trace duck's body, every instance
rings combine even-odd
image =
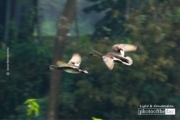
[[[75,53],[77,54],[74,54],[70,61],[67,63],[66,63],[62,61],[57,61],[57,64],[56,62],[57,65],[50,65],[49,69],[51,70],[55,70],[55,69],[59,70],[63,70],[68,73],[75,73],[73,74],[82,73],[89,73],[85,70],[84,70],[81,68],[79,66],[81,62],[81,58],[79,54]]]
[[[112,70],[114,66],[114,63],[119,63],[123,64],[122,63],[126,65],[132,65],[133,61],[132,60],[129,56],[124,57],[125,53],[125,51],[132,51],[136,50],[137,47],[133,45],[125,44],[117,44],[112,47],[112,51],[104,55],[100,54],[102,53],[96,52],[95,52],[90,55],[96,55],[94,54],[101,56],[103,60],[109,69]]]
[[[108,56],[106,55],[110,56],[111,56],[111,57],[115,63],[121,63],[122,64],[123,63],[127,65],[131,65],[132,63],[132,59],[129,58],[131,57],[126,56],[128,57],[124,57],[124,53],[123,55],[118,54],[120,53],[112,52],[107,53],[105,56]]]
[[[72,66],[68,67],[62,67],[51,65],[50,68],[52,70],[56,69],[59,70],[63,70],[68,73],[72,73],[76,74],[81,73],[89,73],[87,71],[77,67]]]

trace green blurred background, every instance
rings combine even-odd
[[[66,46],[63,55],[63,60],[67,62],[75,51],[82,55],[82,67],[87,70],[90,74],[69,74],[65,72],[61,72],[62,76],[59,88],[60,92],[59,97],[58,113],[59,119],[86,119],[90,120],[93,116],[105,119],[157,119],[180,120],[180,38],[180,0],[77,0],[75,5],[76,7],[76,15],[70,30],[67,35]],[[46,115],[49,96],[50,84],[50,72],[47,67],[52,63],[54,44],[57,28],[57,23],[61,15],[67,0],[1,0],[0,5],[0,69],[0,120],[14,119],[33,120],[44,120]],[[111,46],[118,43],[128,43],[138,45],[137,51],[125,54],[131,56],[134,61],[133,66],[118,65],[110,72],[101,59],[87,55],[94,51],[105,53],[111,50]],[[176,115],[167,116],[161,115],[142,116],[138,115],[138,108],[143,104],[169,105],[173,105],[176,110]],[[26,106],[23,104],[25,100],[31,98],[36,98],[40,106],[40,112],[39,116],[34,116],[28,117],[26,114]],[[10,75],[6,75],[7,48],[9,48],[9,63]]]

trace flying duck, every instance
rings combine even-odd
[[[114,63],[122,63],[129,66],[133,64],[133,59],[132,61],[131,57],[127,56],[125,58],[124,54],[125,56],[125,52],[134,51],[137,49],[137,46],[129,44],[115,44],[114,46],[113,44],[112,50],[108,53],[104,55],[98,52],[94,52],[89,55],[96,55],[101,56],[107,67],[111,70],[114,68]]]
[[[80,54],[77,53],[73,54],[73,55],[69,62],[68,63],[58,60],[60,61],[57,61],[56,65],[50,65],[49,68],[51,70],[55,70],[55,69],[59,70],[63,70],[69,73],[89,73],[87,71],[81,68],[80,69],[81,58]]]

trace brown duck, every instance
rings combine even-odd
[[[131,57],[127,56],[125,58],[124,54],[125,56],[125,52],[134,51],[137,49],[137,46],[129,44],[115,44],[112,48],[112,50],[108,53],[104,55],[98,52],[94,52],[90,54],[92,55],[96,55],[101,56],[107,67],[111,70],[114,68],[114,63],[122,63],[129,66],[133,64],[133,59],[132,61]]]
[[[63,70],[69,73],[89,73],[87,71],[81,68],[80,69],[81,58],[80,54],[77,53],[73,54],[73,55],[69,62],[68,63],[58,60],[60,61],[57,61],[56,65],[50,65],[49,68],[51,70],[55,70],[55,69],[59,70]]]

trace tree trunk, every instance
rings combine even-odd
[[[4,38],[5,43],[7,43],[8,39],[9,31],[9,25],[8,25],[10,21],[10,12],[11,0],[7,0],[6,11],[5,23],[5,27]]]
[[[56,40],[55,40],[53,56],[52,64],[56,64],[57,60],[62,59],[63,55],[63,52],[65,48],[66,35],[69,30],[71,26],[71,24],[75,16],[76,0],[67,0],[64,10],[57,25],[58,28]],[[50,89],[49,104],[48,104],[46,120],[59,120],[58,117],[58,112],[59,98],[58,100],[60,93],[59,95],[60,85],[61,76],[60,72],[55,70],[56,71],[51,71],[50,80]]]

